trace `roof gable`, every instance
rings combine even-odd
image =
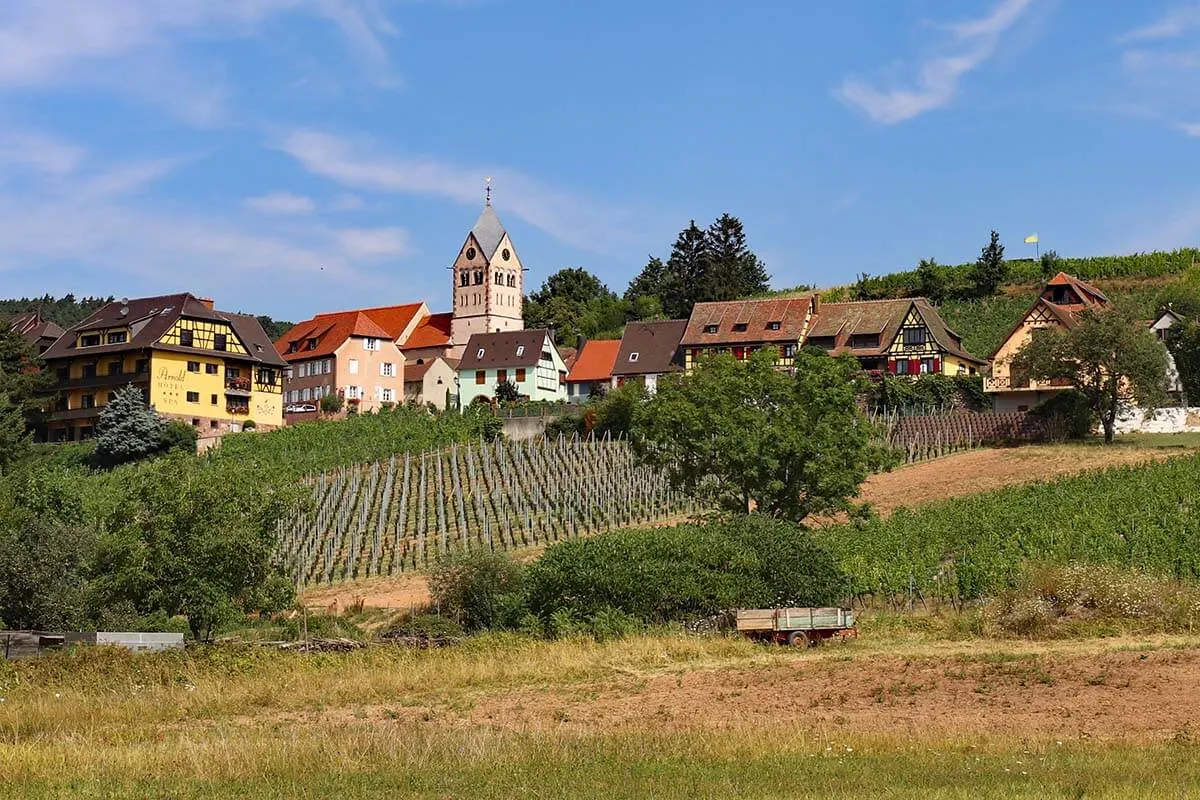
[[[621,344],[621,340],[587,340],[571,366],[567,381],[572,382],[608,380],[612,375],[613,370]]]
[[[687,319],[647,322],[631,322],[626,325],[612,370],[613,375],[633,375],[660,374],[682,370],[683,366],[679,357],[681,342],[689,323]]]

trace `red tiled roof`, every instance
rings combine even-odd
[[[386,339],[394,341],[405,330],[422,307],[421,303],[319,314],[311,319],[296,324],[275,343],[277,351],[289,362],[294,362],[331,355],[351,336]],[[317,339],[316,349],[307,349],[307,341],[311,339]],[[300,348],[295,352],[289,352],[294,342]]]
[[[812,295],[795,298],[785,298],[698,303],[694,306],[681,342],[686,346],[724,345],[735,343],[778,342],[798,343],[806,334],[806,327],[813,302]],[[778,329],[771,330],[772,323],[779,323]],[[715,332],[705,331],[715,325]]]
[[[567,382],[597,381],[610,379],[611,375],[622,340],[590,340],[585,342],[574,363],[567,378]]]
[[[411,323],[424,304],[419,302],[409,304],[359,309],[385,330],[387,336],[393,340],[398,340],[404,331]]]
[[[408,349],[443,346],[450,344],[452,313],[445,313],[431,314],[423,319],[401,347]]]

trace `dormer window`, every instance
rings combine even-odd
[[[299,348],[299,341],[294,341],[289,344],[288,351],[289,353],[293,353],[298,352]]]
[[[629,356],[629,362],[634,363],[638,361],[639,353],[637,352],[632,352]]]
[[[124,331],[115,331],[107,334],[106,341],[107,344],[122,344],[128,342],[128,334]]]
[[[318,340],[315,338],[309,338],[307,341],[306,346],[309,351],[317,349]]]
[[[714,324],[704,325],[703,333],[708,334],[716,334],[718,331],[718,325]]]
[[[745,332],[747,329],[747,323],[735,323],[733,326],[733,332]]]
[[[99,346],[101,343],[101,337],[99,333],[84,335],[80,337],[80,347],[88,347]]]
[[[781,321],[771,321],[767,323],[766,329],[772,331],[777,331],[781,330]]]

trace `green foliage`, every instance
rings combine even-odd
[[[210,457],[216,461],[259,464],[282,477],[298,477],[352,464],[385,460],[398,453],[417,452],[480,437],[493,437],[503,425],[487,410],[468,409],[461,414],[454,410],[438,413],[402,406],[386,411],[357,415],[341,420],[320,420],[287,427],[262,434],[232,434],[225,436]]]
[[[990,234],[989,243],[982,250],[973,270],[972,277],[976,295],[980,297],[988,297],[994,295],[1001,284],[1007,280],[1009,271],[1004,256],[1004,247],[999,241],[999,235],[994,229]]]
[[[86,297],[77,299],[73,294],[67,294],[60,298],[48,294],[39,298],[0,299],[0,316],[9,316],[39,311],[45,320],[54,322],[64,328],[68,329],[79,323],[106,304],[112,302],[115,298]]]
[[[319,408],[322,413],[332,415],[339,413],[342,410],[344,403],[343,397],[339,394],[329,394],[322,397],[319,402]]]
[[[1040,256],[1039,263],[1042,278],[1048,280],[1062,270],[1062,259],[1055,250],[1049,250]]]
[[[461,625],[453,619],[445,616],[430,614],[419,614],[405,618],[380,634],[382,638],[408,637],[429,640],[452,638],[462,638],[466,633]]]
[[[96,454],[101,463],[112,465],[124,463],[142,458],[157,452],[163,447],[167,424],[147,405],[141,389],[131,384],[119,389],[112,400],[101,411],[96,431]]]
[[[798,521],[810,514],[845,509],[866,475],[865,450],[868,430],[856,407],[858,364],[851,358],[832,358],[823,352],[805,349],[795,356],[795,378],[774,368],[777,351],[764,348],[743,362],[726,355],[704,360],[688,375],[660,382],[657,394],[635,410],[633,443],[644,461],[667,471],[676,487],[710,498],[723,509],[745,513],[753,507],[764,513]]]
[[[1035,417],[1057,420],[1062,426],[1062,435],[1068,439],[1082,439],[1091,434],[1093,423],[1093,413],[1087,396],[1080,392],[1070,389],[1054,394],[1047,400],[1031,409],[1029,413]]]
[[[984,394],[982,376],[931,374],[925,374],[915,378],[904,378],[883,374],[873,375],[866,397],[869,405],[876,408],[901,409],[932,409],[963,408],[971,410],[983,410],[990,407],[990,399]]]
[[[294,326],[293,322],[278,321],[267,315],[257,315],[256,319],[262,327],[268,338],[273,342],[278,340]]]
[[[939,307],[939,311],[948,326],[962,336],[963,346],[969,352],[983,358],[987,358],[996,351],[1023,317],[1036,298],[1037,290],[1031,286],[1028,291],[1016,296],[999,295],[994,297],[975,299],[948,299]]]
[[[181,420],[169,420],[163,427],[160,442],[160,449],[165,452],[173,452],[177,451],[186,453],[195,454],[197,445],[198,433],[195,427]]]
[[[683,621],[709,616],[730,608],[780,605],[825,605],[840,599],[847,585],[828,553],[796,524],[755,515],[701,525],[686,525],[669,528],[619,531],[553,545],[526,572],[526,598],[531,611],[547,623],[553,636],[575,631],[576,626],[615,612],[648,623]]]
[[[11,401],[7,393],[0,393],[0,476],[4,475],[16,464],[25,458],[28,453],[31,439],[26,429],[26,423],[20,408]]]
[[[853,594],[878,596],[897,603],[907,599],[910,588],[922,598],[957,603],[991,595],[1017,584],[1027,560],[1059,565],[1074,562],[1120,565],[1186,580],[1200,579],[1200,516],[1195,488],[1200,480],[1200,456],[1154,464],[1119,468],[959,498],[910,510],[900,509],[889,518],[818,529],[813,536],[835,553],[838,563],[851,579]]]
[[[46,403],[46,397],[54,387],[54,376],[44,370],[44,365],[33,348],[22,336],[0,320],[0,395],[6,395],[9,402],[15,406],[24,419],[26,426],[32,428],[41,419],[41,409]]]
[[[469,551],[441,557],[429,575],[430,594],[443,613],[449,615],[465,629],[470,631],[513,626],[519,618],[522,610],[520,598],[523,568],[503,552]]]
[[[1044,329],[1035,331],[1029,342],[1012,358],[1010,369],[1014,377],[1025,376],[1034,381],[1065,380],[1085,396],[1093,414],[1103,426],[1106,442],[1111,443],[1120,404],[1133,401],[1144,407],[1154,407],[1165,396],[1166,351],[1143,323],[1130,315],[1113,310],[1089,311],[1080,313],[1080,324],[1070,330]]]
[[[1169,330],[1168,345],[1178,371],[1181,385],[1190,402],[1200,400],[1200,324],[1192,319],[1186,319],[1182,322],[1178,323]]]
[[[696,302],[723,300],[759,295],[769,290],[769,276],[762,262],[748,247],[743,225],[737,217],[725,213],[703,230],[693,221],[679,234],[665,263],[660,258],[652,257],[642,271],[630,284],[624,298],[632,303],[648,297],[657,300],[663,314],[670,318],[686,318]]]
[[[921,259],[917,269],[917,291],[919,296],[923,296],[935,304],[939,304],[945,299],[947,288],[947,280],[944,269],[933,259]]]
[[[520,399],[520,392],[514,381],[506,380],[497,383],[495,387],[494,394],[497,401],[501,403],[517,403]]]
[[[197,639],[208,638],[213,630],[236,613],[235,605],[246,611],[259,599],[258,593],[275,572],[272,561],[277,524],[282,515],[300,502],[300,489],[281,488],[252,464],[205,460],[182,454],[174,454],[123,473],[124,500],[105,521],[97,559],[99,568],[94,587],[103,605],[129,600],[142,614],[160,610],[170,615],[186,615],[192,633]]]

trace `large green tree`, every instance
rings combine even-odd
[[[808,348],[797,354],[794,377],[775,368],[777,352],[764,348],[742,362],[725,355],[703,360],[690,375],[660,382],[657,394],[635,412],[633,442],[642,459],[667,471],[675,485],[710,498],[726,509],[743,513],[753,511],[798,521],[811,514],[846,509],[867,474],[866,448],[869,428],[856,406],[860,370],[853,358],[836,358]]]
[[[96,455],[105,464],[118,464],[138,459],[159,451],[163,447],[167,424],[146,403],[142,390],[132,384],[116,391],[114,398],[105,406],[100,415],[96,432]]]
[[[944,268],[937,264],[935,259],[921,259],[917,268],[918,294],[926,298],[935,304],[939,304],[945,299],[947,292],[947,280]]]
[[[34,348],[22,335],[11,329],[5,321],[0,321],[0,393],[7,395],[10,402],[18,408],[27,427],[33,428],[40,419],[43,410],[47,405],[55,382],[53,375],[46,371]]]
[[[1035,331],[1029,342],[1011,359],[1010,370],[1013,375],[1036,381],[1057,380],[1070,383],[1085,397],[1094,416],[1102,425],[1106,444],[1113,441],[1116,420],[1122,404],[1135,403],[1143,407],[1155,407],[1164,398],[1167,363],[1167,351],[1148,328],[1133,316],[1115,308],[1082,311],[1079,325],[1070,329],[1050,328]]]
[[[1190,404],[1200,400],[1200,323],[1186,320],[1168,330],[1168,345],[1173,356],[1184,393]]]
[[[13,404],[6,393],[0,393],[0,476],[4,475],[23,459],[29,448],[30,438],[21,409]]]
[[[531,329],[553,327],[557,344],[573,346],[580,336],[587,338],[619,338],[629,313],[629,304],[617,296],[595,276],[581,268],[565,268],[549,276],[539,289],[526,298],[524,309],[525,327]]]
[[[727,300],[748,297],[765,292],[770,288],[769,277],[763,263],[748,247],[743,225],[739,219],[725,212],[721,217],[710,224],[706,232],[708,247],[708,270],[705,279],[705,300]]]
[[[975,288],[976,294],[981,297],[989,297],[995,294],[1000,285],[1007,279],[1009,271],[1008,264],[1004,257],[1004,246],[1000,242],[998,233],[994,229],[990,233],[989,243],[981,251],[972,271],[972,278]]]
[[[278,520],[302,500],[299,488],[283,485],[252,463],[202,459],[186,454],[172,454],[133,469],[125,477],[122,502],[106,520],[98,549],[95,591],[99,603],[107,606],[129,601],[142,615],[158,611],[187,617],[190,630],[197,639],[207,639],[222,621],[240,612],[275,609],[255,608],[268,593],[263,589],[277,583],[278,573],[272,561]]]

